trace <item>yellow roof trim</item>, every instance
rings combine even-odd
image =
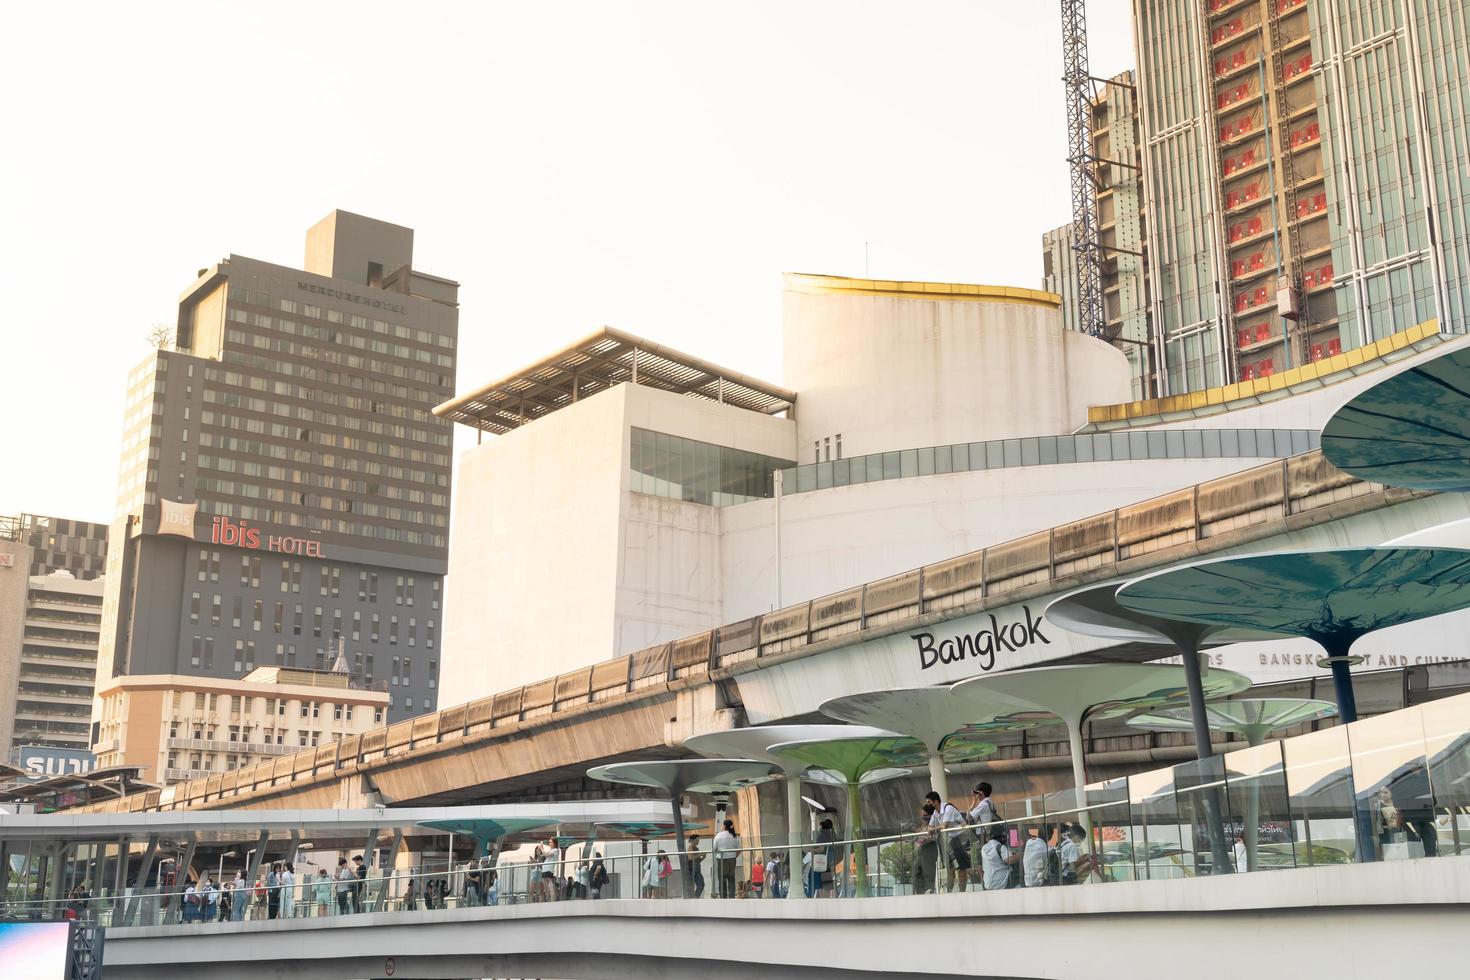
[[[1057,294],[1028,288],[974,284],[873,280],[816,274],[786,273],[784,277],[787,290],[812,295],[861,295],[949,301],[1014,303],[1060,309],[1061,297]]]
[[[1438,320],[1430,320],[1391,335],[1371,344],[1266,377],[1168,397],[1088,407],[1089,423],[1107,423],[1192,411],[1207,406],[1218,406],[1224,411],[1235,402],[1285,390],[1312,380],[1327,384],[1347,379],[1351,370],[1439,334]]]

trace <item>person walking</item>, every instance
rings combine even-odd
[[[349,914],[351,910],[352,894],[355,889],[356,876],[348,866],[346,857],[339,857],[338,868],[335,876],[336,882],[336,900],[338,908],[338,914],[343,915]]]
[[[329,906],[332,901],[332,887],[331,880],[325,868],[318,868],[317,876],[312,883],[313,897],[316,908],[316,916],[325,918],[329,913]]]
[[[643,863],[640,880],[641,890],[641,897],[646,899],[657,897],[657,889],[659,880],[658,875],[660,863],[659,852],[647,854]]]
[[[688,853],[686,857],[690,870],[694,898],[701,898],[705,892],[706,883],[702,868],[703,868],[704,855],[699,846],[700,840],[700,835],[691,835],[687,843]]]
[[[931,820],[940,856],[947,871],[947,891],[965,891],[971,864],[967,842],[961,839],[967,835],[960,832],[965,824],[965,815],[949,801],[942,800],[937,791],[930,790],[924,799],[935,807]]]

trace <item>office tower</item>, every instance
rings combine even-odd
[[[1464,70],[1470,27],[1460,0],[1134,0],[1146,185],[1153,314],[1165,394],[1263,377],[1368,344],[1434,318],[1443,330],[1461,330],[1470,297],[1470,232],[1467,228],[1470,98]]]
[[[1134,399],[1154,397],[1158,392],[1155,370],[1156,357],[1151,342],[1149,287],[1145,249],[1142,160],[1139,138],[1135,74],[1130,70],[1099,84],[1092,105],[1092,138],[1102,264],[1102,280],[1105,338],[1128,357]],[[1063,323],[1069,329],[1080,329],[1076,286],[1075,239],[1070,223],[1043,234],[1044,289],[1062,296]]]
[[[413,230],[336,210],[308,231],[303,270],[234,255],[202,270],[180,298],[175,344],[152,354],[129,375],[117,518],[112,532],[98,681],[142,673],[237,679],[259,665],[325,669],[341,660],[356,684],[388,692],[390,721],[429,710],[436,704],[442,588],[446,559],[451,470],[450,425],[429,412],[454,391],[458,318],[457,283],[413,269]]]

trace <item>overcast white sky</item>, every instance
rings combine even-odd
[[[0,53],[6,144],[0,163],[1,364],[0,513],[27,511],[103,521],[112,519],[125,372],[146,355],[149,324],[174,321],[177,297],[197,269],[232,252],[299,267],[306,228],[336,206],[416,228],[416,267],[461,281],[460,389],[491,380],[607,323],[779,382],[781,271],[864,275],[864,242],[873,277],[1040,285],[1040,234],[1069,220],[1057,0],[965,0],[961,2],[774,2],[252,3],[21,3],[8,8]],[[1093,74],[1110,75],[1133,64],[1127,0],[1089,0]]]

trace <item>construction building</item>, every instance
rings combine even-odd
[[[1105,337],[1130,350],[1129,323],[1145,326],[1156,383],[1152,395],[1169,395],[1264,378],[1379,341],[1423,322],[1437,321],[1445,332],[1462,331],[1470,301],[1470,84],[1462,67],[1470,57],[1470,23],[1461,0],[1133,0],[1137,90],[1101,85],[1094,118],[1099,237],[1105,288],[1120,277],[1107,269],[1128,259],[1141,259],[1147,299],[1143,315],[1128,319],[1126,288],[1115,284],[1120,322],[1110,293]],[[1141,248],[1126,246],[1118,161],[1127,162],[1114,103],[1136,98],[1141,163]],[[1061,233],[1047,235],[1048,288],[1066,295],[1068,253]]]
[[[1127,70],[1099,86],[1092,102],[1091,132],[1095,169],[1104,323],[1103,337],[1123,352],[1128,361],[1134,400],[1153,398],[1159,393],[1155,371],[1156,358],[1152,347],[1141,148],[1139,139],[1135,73]],[[1082,329],[1078,307],[1074,226],[1069,224],[1043,234],[1044,290],[1061,295],[1063,323],[1069,329]]]

